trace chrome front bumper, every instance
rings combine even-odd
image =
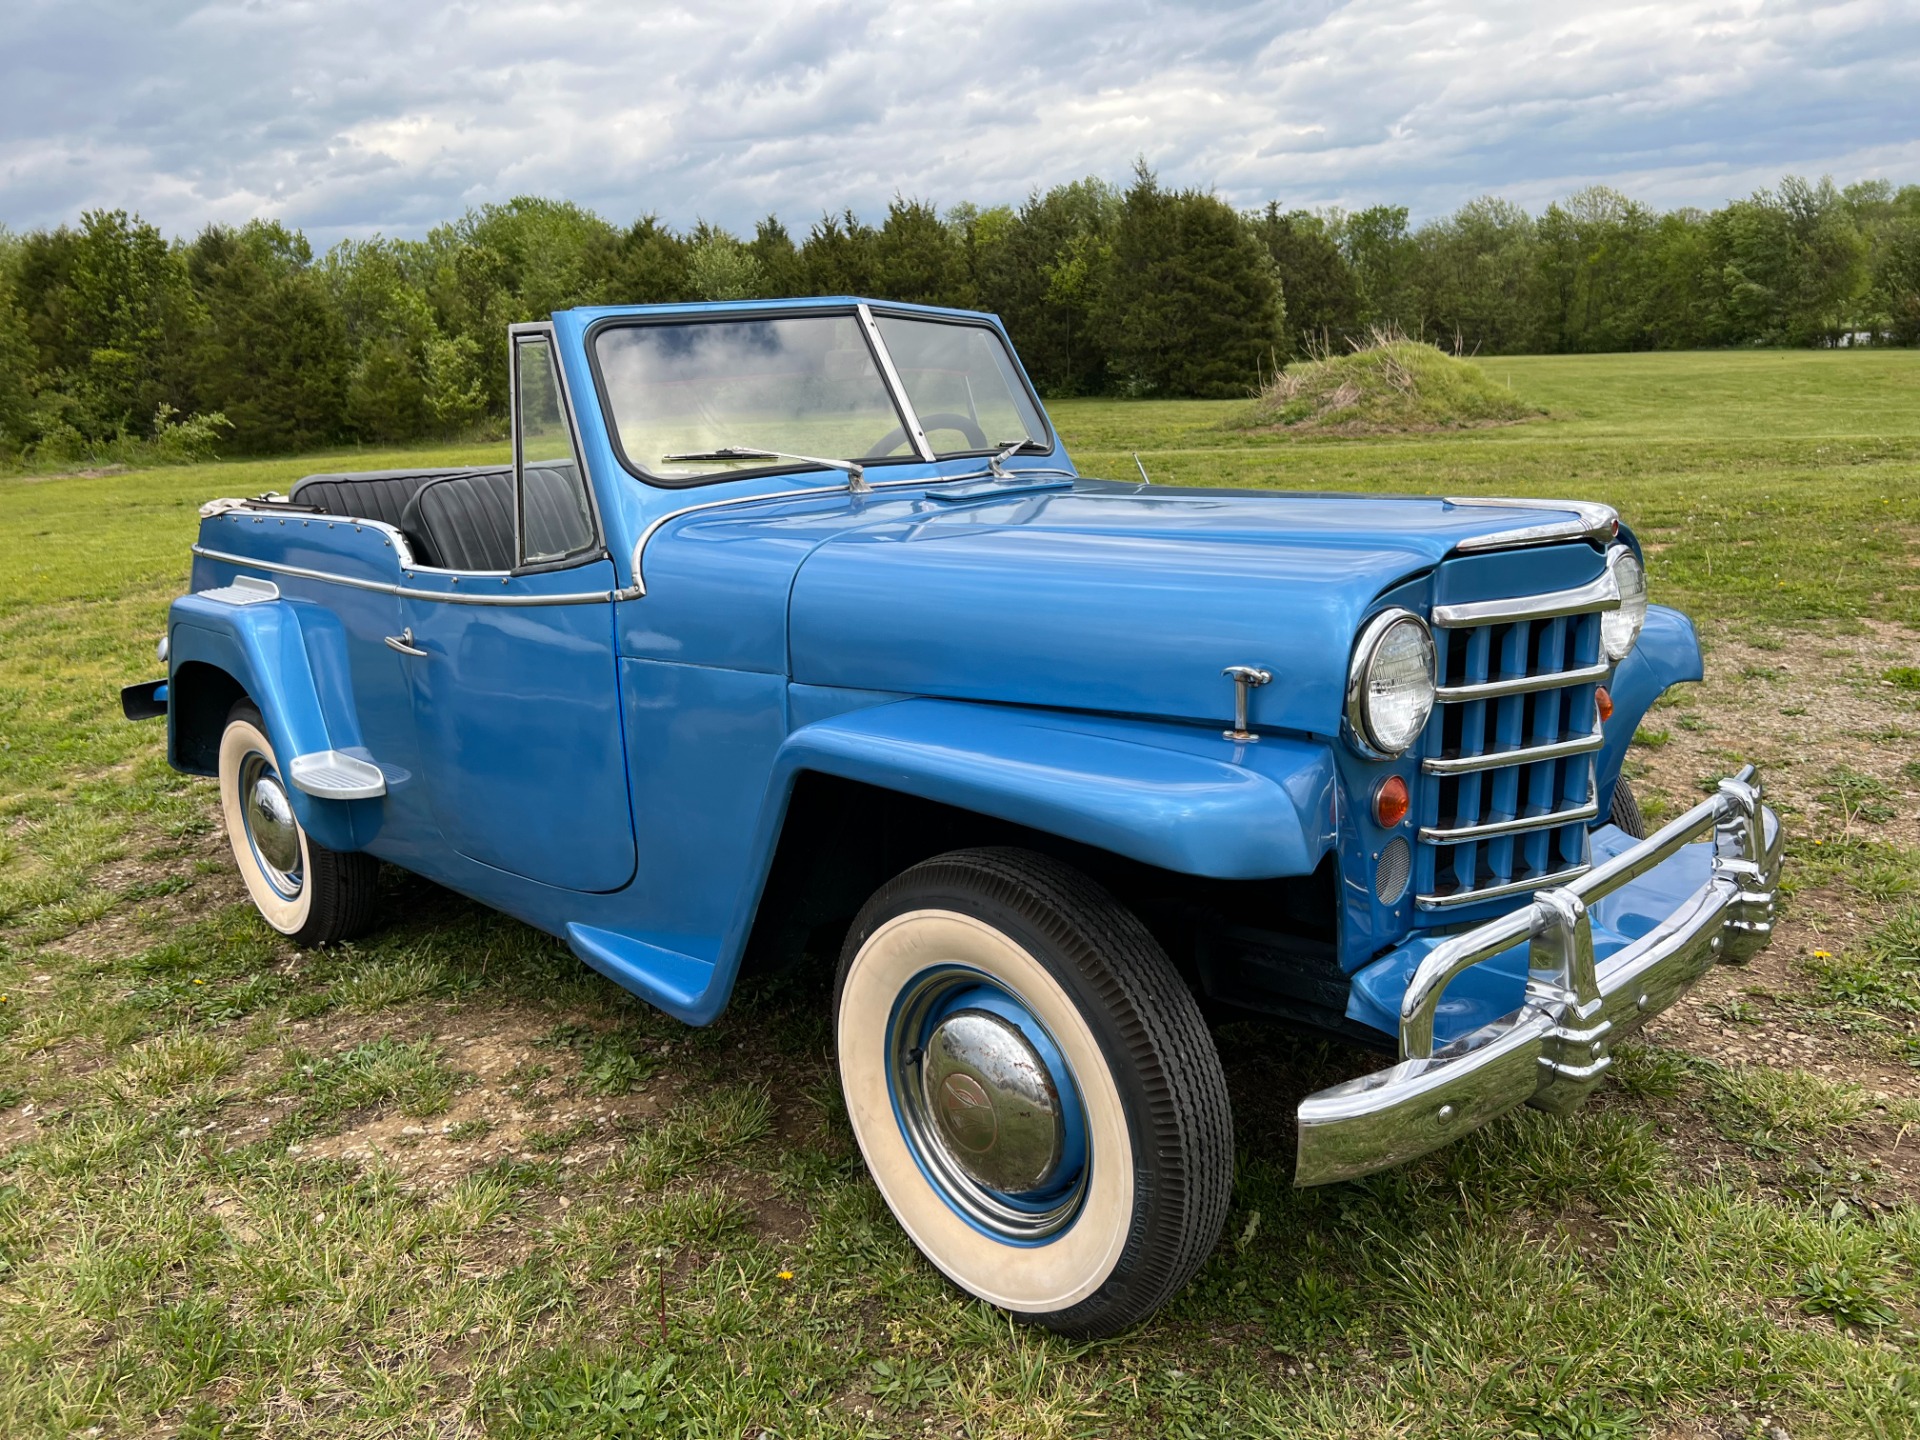
[[[1406,989],[1400,1012],[1400,1063],[1311,1095],[1300,1105],[1296,1185],[1313,1185],[1360,1176],[1421,1156],[1525,1102],[1561,1114],[1585,1100],[1611,1063],[1610,1045],[1676,1001],[1714,962],[1743,962],[1770,940],[1783,841],[1776,816],[1760,803],[1761,788],[1752,766],[1719,783],[1715,795],[1646,839],[1559,888],[1540,891],[1529,905],[1439,944],[1420,962]],[[1687,845],[1709,839],[1713,842],[1712,878],[1662,921],[1596,966],[1589,906],[1678,855]],[[1529,946],[1525,1001],[1518,1010],[1436,1050],[1433,1024],[1443,991],[1464,970],[1523,943]]]

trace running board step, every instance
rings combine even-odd
[[[289,777],[296,788],[317,798],[344,800],[376,797],[386,794],[386,777],[376,764],[338,751],[329,750],[295,757],[288,768]]]

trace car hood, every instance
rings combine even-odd
[[[1420,579],[1457,547],[1500,532],[1584,520],[1577,510],[1457,504],[1440,498],[1155,489],[1080,485],[1068,491],[997,496],[950,505],[929,501],[905,515],[842,533],[815,547],[799,568],[791,598],[790,672],[797,683],[1214,722],[1232,717],[1233,687],[1221,670],[1237,664],[1270,670],[1274,680],[1253,694],[1253,724],[1322,735],[1338,732],[1353,636],[1383,594]],[[1423,609],[1425,592],[1417,586],[1399,599]]]

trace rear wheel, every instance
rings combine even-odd
[[[850,1119],[870,1171],[893,1213],[926,1256],[960,1287],[1031,1322],[1076,1337],[1106,1336],[1144,1319],[1180,1289],[1207,1258],[1225,1220],[1232,1179],[1231,1117],[1220,1060],[1192,995],[1145,926],[1082,873],[1036,853],[995,849],[952,852],[914,867],[881,888],[858,917],[844,948],[836,991],[836,1041]]]
[[[269,925],[302,948],[358,937],[372,927],[379,861],[362,853],[333,851],[309,837],[295,816],[281,766],[258,710],[249,701],[239,701],[230,710],[219,750],[218,773],[223,814],[234,857],[255,905]]]

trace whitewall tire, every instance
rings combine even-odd
[[[1145,927],[1084,874],[1030,851],[997,849],[954,852],[915,866],[879,890],[856,921],[843,951],[835,998],[837,1058],[853,1129],[874,1180],[899,1222],[931,1262],[965,1291],[1037,1324],[1082,1338],[1111,1334],[1147,1317],[1183,1286],[1209,1255],[1226,1216],[1232,1177],[1231,1120],[1217,1053],[1190,991]]]
[[[223,818],[234,857],[253,902],[269,926],[305,948],[355,937],[371,927],[379,861],[365,854],[333,851],[310,838],[295,816],[283,771],[260,714],[250,702],[240,700],[230,711],[219,749],[218,774]]]

